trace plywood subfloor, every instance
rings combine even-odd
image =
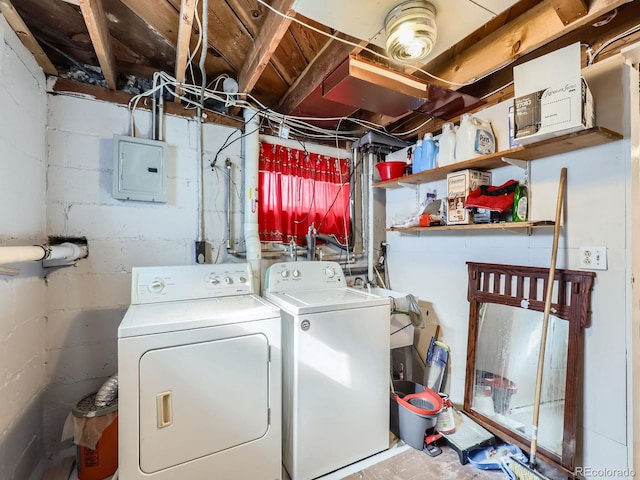
[[[431,457],[424,453],[412,448],[362,470],[344,477],[344,480],[461,480],[469,479],[484,480],[500,480],[507,477],[501,470],[494,471],[480,470],[469,464],[461,465],[457,453],[449,447],[442,447],[442,454],[436,457]]]

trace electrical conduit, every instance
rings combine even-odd
[[[244,205],[244,230],[246,250],[246,260],[251,266],[253,277],[253,283],[257,292],[261,291],[260,279],[261,275],[261,248],[258,230],[258,176],[259,154],[259,125],[257,112],[248,108],[243,111],[245,123],[245,152],[244,165],[245,179],[244,184],[245,188]]]

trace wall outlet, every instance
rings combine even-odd
[[[607,270],[607,260],[606,247],[602,246],[593,246],[589,247],[580,247],[580,268],[588,270]]]

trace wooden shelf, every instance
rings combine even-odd
[[[374,187],[385,188],[398,188],[408,184],[415,185],[445,179],[448,173],[466,169],[475,169],[486,170],[498,168],[509,165],[505,159],[521,160],[528,161],[589,147],[597,146],[622,139],[622,134],[600,127],[596,127],[585,130],[502,151],[489,155],[480,156],[472,159],[406,176],[379,182],[373,184]],[[425,227],[431,230],[435,227]]]
[[[541,227],[554,227],[554,221],[538,221],[536,222],[505,222],[480,224],[458,225],[435,226],[429,227],[391,227],[386,229],[386,231],[403,233],[424,232],[448,231],[461,230],[527,230],[527,233],[531,234],[531,229]]]

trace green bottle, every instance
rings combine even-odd
[[[514,222],[524,222],[528,220],[528,190],[527,186],[522,184],[517,186],[514,195],[513,215],[512,218]]]

